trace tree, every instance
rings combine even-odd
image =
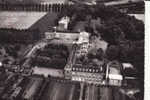
[[[96,56],[97,59],[99,60],[103,60],[104,56],[104,52],[100,47],[97,51]]]
[[[106,55],[107,59],[112,60],[110,61],[118,59],[119,55],[119,47],[116,45],[110,45],[106,51]]]
[[[14,51],[19,51],[21,49],[21,45],[17,44],[16,44],[14,48],[16,50]]]

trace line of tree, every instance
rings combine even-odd
[[[30,30],[24,30],[12,29],[8,29],[2,28],[4,29],[0,29],[0,43],[16,43],[25,44],[34,43],[34,42],[39,40],[41,37],[40,31],[38,29]]]
[[[0,10],[4,11],[2,10],[6,11],[4,10],[13,11],[39,11],[54,12],[60,12],[66,8],[67,8],[68,5],[64,4],[58,4],[60,3],[56,4],[12,4],[14,5],[10,4],[0,4]]]

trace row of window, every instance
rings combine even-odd
[[[73,77],[72,80],[75,81],[91,81],[100,82],[101,80],[102,79],[96,78],[92,78],[80,77]]]
[[[72,68],[73,71],[82,71],[80,72],[84,71],[82,72],[88,72],[97,73],[103,71],[99,69],[84,68]]]

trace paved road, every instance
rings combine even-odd
[[[75,62],[76,58],[75,53],[77,49],[77,46],[76,45],[72,45],[72,50],[71,50],[68,60],[69,58],[68,65],[73,65]]]

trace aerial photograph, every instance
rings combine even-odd
[[[144,27],[145,23],[145,5],[144,0],[0,0],[0,100],[144,100],[144,49],[145,31]]]

